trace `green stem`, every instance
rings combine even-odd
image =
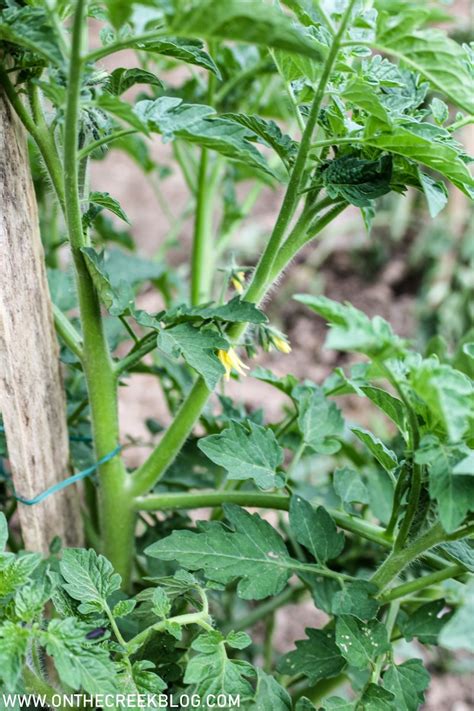
[[[82,65],[80,61],[86,4],[83,0],[78,0],[74,16],[64,133],[64,162],[65,208],[66,220],[74,262],[84,345],[82,360],[88,391],[96,458],[100,459],[116,448],[119,437],[116,380],[103,327],[99,300],[81,251],[85,243],[85,237],[83,231],[79,189],[77,151],[79,102],[82,73]],[[100,467],[99,474],[100,487],[99,498],[100,521],[103,551],[122,577],[124,587],[128,586],[131,570],[134,518],[126,488],[126,470],[120,458],[116,456]]]
[[[446,539],[446,534],[440,523],[434,524],[434,526],[401,550],[393,550],[371,578],[371,581],[377,585],[381,592],[413,561],[419,557],[431,548],[442,542]]]
[[[57,306],[53,303],[53,314],[56,330],[59,335],[66,345],[79,360],[82,360],[82,340],[79,334],[69,320]]]
[[[54,696],[58,696],[59,692],[38,676],[29,666],[25,665],[23,668],[23,678],[27,692],[32,694],[46,697],[48,703],[52,705],[52,700]],[[61,705],[55,707],[62,711],[65,707]]]
[[[467,125],[474,123],[474,115],[470,114],[462,118],[448,126],[446,127],[449,131],[453,132]]]
[[[138,342],[136,344],[132,350],[119,361],[114,364],[114,370],[116,377],[118,377],[125,372],[141,361],[143,357],[155,349],[157,336],[154,331],[146,336]]]
[[[143,33],[134,37],[127,36],[122,40],[117,41],[97,49],[78,59],[84,63],[94,63],[101,59],[117,52],[123,49],[132,48],[136,48],[137,44],[152,42],[153,40],[161,38],[166,33],[166,29],[156,29],[151,31]]]
[[[78,160],[80,161],[89,156],[93,152],[102,146],[107,145],[126,136],[138,133],[138,129],[124,129],[107,135],[88,144],[78,152]]]
[[[466,573],[466,571],[462,565],[454,564],[443,569],[422,577],[407,582],[391,589],[378,598],[383,604],[393,600],[405,597],[420,590],[424,590],[429,587],[445,580],[457,577]]]

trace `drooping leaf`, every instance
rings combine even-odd
[[[227,518],[235,529],[229,530],[219,525],[210,526],[204,532],[176,531],[146,549],[146,554],[165,560],[176,560],[184,567],[190,570],[203,570],[208,579],[224,584],[240,579],[237,589],[239,596],[245,599],[260,599],[276,594],[282,590],[291,574],[292,563],[282,539],[270,525],[256,514],[252,515],[235,505],[225,505],[224,510]]]
[[[390,472],[398,466],[398,460],[395,453],[386,446],[381,439],[378,438],[369,431],[358,427],[352,427],[351,430],[362,443],[367,447],[374,457],[382,466],[386,471]]]
[[[334,475],[333,483],[336,494],[340,497],[343,503],[369,503],[369,494],[366,486],[362,480],[358,472],[347,467],[335,470]]]
[[[215,352],[219,349],[228,350],[228,341],[210,328],[196,328],[189,323],[182,323],[162,331],[158,335],[158,347],[168,356],[175,357],[182,355],[187,363],[203,377],[209,390],[213,390],[225,372],[223,367]]]
[[[399,665],[392,665],[383,675],[383,686],[394,695],[396,704],[397,711],[417,711],[424,700],[424,693],[428,686],[430,679],[428,672],[424,668],[420,659],[411,659]]]
[[[306,629],[307,639],[297,641],[295,650],[285,655],[278,664],[278,669],[281,673],[293,676],[301,673],[309,679],[312,685],[323,679],[327,679],[337,676],[347,665],[335,642],[334,633],[328,630]]]
[[[340,449],[340,443],[339,439],[342,435],[344,430],[344,422],[341,412],[335,403],[326,398],[321,388],[304,388],[294,390],[292,394],[298,401],[298,424],[304,443],[310,448],[319,453],[332,454]]]
[[[112,197],[109,193],[93,191],[89,196],[89,201],[93,206],[98,206],[102,209],[107,209],[122,220],[129,224],[129,221],[127,216],[117,200]]]
[[[215,305],[211,303],[198,306],[188,306],[184,304],[178,306],[165,312],[160,318],[164,323],[171,324],[189,321],[211,320],[232,323],[242,323],[246,322],[255,324],[264,323],[268,320],[265,314],[252,303],[247,301],[242,300],[238,295],[225,304],[219,305]]]
[[[64,579],[63,587],[71,598],[81,602],[80,608],[83,613],[103,610],[110,595],[120,588],[121,578],[114,570],[110,562],[103,556],[98,554],[92,549],[76,549],[70,548],[64,550],[60,566],[61,575]]]
[[[318,313],[330,324],[331,328],[325,344],[327,348],[344,351],[355,351],[374,357],[386,359],[392,357],[404,354],[404,342],[394,334],[392,328],[385,320],[378,316],[371,319],[350,304],[341,304],[323,296],[296,295],[294,298]]]
[[[218,434],[199,439],[198,446],[211,461],[225,468],[228,473],[228,479],[239,480],[253,479],[256,485],[261,489],[270,489],[283,484],[283,479],[276,473],[283,461],[283,452],[272,430],[256,424],[249,420],[245,424],[238,422],[231,421],[228,427]]]
[[[200,39],[185,39],[178,37],[166,37],[144,42],[139,42],[135,46],[142,48],[151,53],[171,57],[189,64],[199,66],[212,72],[219,78],[221,77],[219,70],[211,56],[204,49],[204,45]]]
[[[448,200],[448,192],[445,184],[441,181],[436,181],[430,176],[419,170],[418,171],[419,180],[425,196],[431,218],[435,218],[447,204]]]
[[[332,518],[322,506],[314,509],[309,502],[295,494],[290,501],[290,525],[297,541],[311,552],[317,561],[322,564],[337,557],[341,552],[344,546],[344,534],[338,531]]]
[[[163,83],[154,73],[138,68],[133,68],[129,69],[120,67],[113,70],[109,78],[107,89],[114,95],[119,96],[133,86],[137,84],[147,84],[153,86],[164,87]]]
[[[258,136],[262,143],[273,148],[287,167],[291,165],[295,158],[297,150],[297,143],[289,136],[283,133],[277,124],[271,120],[267,120],[255,115],[223,113],[224,118],[234,121],[247,128]]]
[[[329,196],[335,198],[341,198],[359,207],[369,207],[372,200],[386,194],[391,190],[392,166],[392,160],[390,156],[385,155],[376,160],[369,160],[350,155],[346,155],[339,158],[335,158],[324,167],[322,175],[323,183]]]
[[[337,618],[336,625],[336,643],[342,654],[349,664],[359,669],[363,669],[370,665],[379,656],[390,649],[390,644],[388,640],[386,627],[381,623],[375,620],[365,623],[351,616],[344,615]]]

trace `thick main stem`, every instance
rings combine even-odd
[[[85,0],[77,0],[73,26],[64,135],[64,166],[65,212],[75,269],[83,339],[82,362],[88,390],[96,458],[100,459],[116,448],[119,436],[117,401],[117,384],[103,327],[99,300],[81,250],[85,243],[79,193],[77,155],[79,102],[82,71],[81,57],[82,33],[85,21]],[[122,577],[124,586],[128,585],[132,557],[134,515],[130,507],[129,498],[126,488],[126,470],[120,458],[116,456],[99,468],[99,509],[103,551]]]

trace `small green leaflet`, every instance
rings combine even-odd
[[[231,323],[242,323],[246,322],[255,324],[266,323],[268,320],[265,314],[252,303],[247,301],[242,300],[238,295],[225,304],[219,305],[215,305],[212,303],[195,306],[189,306],[182,304],[173,308],[158,316],[158,319],[164,323],[171,324],[204,320],[205,321],[209,320],[220,321]]]
[[[448,201],[448,191],[445,184],[441,181],[436,181],[430,176],[418,169],[418,175],[421,186],[424,193],[430,214],[432,218],[436,217],[446,205]]]
[[[158,347],[168,356],[175,357],[182,355],[187,363],[203,377],[209,390],[213,390],[225,372],[223,367],[216,354],[217,349],[227,350],[229,346],[228,341],[211,328],[196,328],[189,323],[182,323],[162,331],[158,335]]]
[[[169,615],[171,608],[171,602],[166,592],[163,587],[158,587],[153,590],[152,601],[152,610],[155,615],[161,618],[165,618]]]
[[[398,426],[399,430],[403,433],[406,431],[405,416],[405,412],[403,404],[400,400],[381,388],[368,385],[362,385],[360,389],[366,397],[367,397],[378,407]]]
[[[105,208],[124,221],[129,224],[128,218],[117,200],[112,197],[108,192],[94,192],[94,191],[89,194],[89,201],[93,207],[86,212],[83,217],[84,224],[90,224],[99,212],[93,208],[97,207],[101,210]]]
[[[296,495],[290,500],[290,526],[297,541],[311,552],[311,553],[320,564],[324,564],[329,560],[336,558],[344,548],[344,534],[338,531],[332,518],[322,506],[315,509],[304,499]]]
[[[417,711],[424,700],[424,693],[428,686],[430,679],[428,672],[424,668],[420,659],[411,659],[399,665],[393,665],[383,674],[383,684],[385,688],[395,696],[395,706],[398,711]]]
[[[369,494],[367,489],[358,472],[349,468],[346,467],[338,469],[334,472],[333,484],[335,492],[341,499],[343,503],[369,503]]]
[[[16,691],[16,683],[22,671],[22,667],[25,656],[27,652],[30,630],[7,620],[0,625],[0,677],[3,681],[7,691]]]
[[[5,41],[19,46],[40,56],[55,65],[62,66],[64,61],[56,39],[56,35],[49,23],[48,13],[41,7],[26,6],[21,8],[9,7],[0,11],[0,41]]]
[[[443,628],[439,636],[439,641],[441,645],[449,649],[464,649],[474,653],[474,578],[471,576],[463,591],[464,601],[456,610],[451,618]]]
[[[293,676],[302,673],[314,684],[320,680],[335,677],[345,668],[346,663],[337,646],[334,639],[334,633],[328,630],[306,629],[307,639],[296,642],[296,649],[283,657],[278,664],[278,669],[280,673]]]
[[[112,565],[104,556],[98,554],[92,549],[77,549],[71,548],[64,550],[62,559],[60,563],[60,572],[65,581],[62,586],[72,598],[81,602],[79,609],[84,613],[101,611],[106,608],[108,596],[120,588],[121,580],[120,576],[114,572]]]
[[[382,466],[387,472],[390,472],[398,466],[398,460],[395,453],[391,450],[387,448],[385,444],[378,438],[373,435],[370,431],[357,427],[352,427],[351,430],[359,440],[365,444],[374,457]]]
[[[375,620],[365,623],[351,616],[344,615],[337,618],[336,625],[336,643],[347,662],[358,669],[364,669],[368,666],[379,656],[389,650],[391,645],[388,640],[386,627],[381,623]]]
[[[211,39],[230,40],[240,42],[259,44],[269,47],[281,49],[309,56],[318,61],[322,59],[319,43],[312,41],[310,36],[294,24],[291,19],[276,8],[258,0],[227,0],[223,3],[216,4],[214,0],[199,0],[184,6],[183,12],[175,12],[169,26],[171,31],[176,32],[183,36]]]
[[[255,677],[255,671],[251,664],[245,661],[237,659],[229,659],[226,649],[226,640],[218,630],[202,634],[193,641],[190,647],[199,653],[192,657],[187,665],[184,678],[184,684],[193,684],[197,692],[204,698],[212,694],[239,694],[242,701],[249,701],[253,696],[253,689],[247,677]]]
[[[264,119],[256,115],[238,114],[227,113],[229,114],[222,114],[222,117],[236,122],[252,131],[260,140],[265,145],[272,147],[283,162],[287,168],[291,166],[296,156],[298,145],[290,136],[283,134],[280,128],[274,121]]]
[[[224,584],[240,579],[237,589],[239,596],[245,599],[262,599],[270,595],[275,595],[283,589],[292,572],[292,562],[282,539],[269,523],[260,518],[257,514],[252,515],[237,506],[229,504],[223,506],[226,517],[235,529],[229,530],[218,524],[207,526],[205,532],[175,531],[169,536],[153,544],[146,549],[146,554],[164,560],[177,560],[179,564],[190,570],[203,570],[208,579]]]
[[[220,72],[212,58],[203,48],[203,42],[197,39],[186,39],[168,36],[161,39],[154,39],[150,41],[140,42],[134,42],[130,45],[154,54],[158,54],[169,57],[194,65],[199,66],[210,71],[220,78]]]
[[[270,675],[257,668],[257,682],[256,693],[252,704],[248,707],[248,711],[266,711],[270,708],[274,711],[292,711],[292,706],[291,697],[285,689]]]
[[[410,642],[415,636],[422,644],[437,644],[439,633],[450,618],[450,614],[441,614],[446,606],[445,600],[437,600],[422,605],[408,615],[406,620],[400,620],[399,625],[405,638]]]
[[[381,687],[371,683],[365,690],[360,700],[361,707],[365,711],[396,711],[396,706],[394,705],[395,697],[391,692],[386,690]]]
[[[67,618],[62,620],[56,619],[51,620],[46,631],[41,633],[41,643],[45,648],[48,654],[53,658],[56,669],[62,682],[77,691],[81,689],[90,694],[111,693],[118,691],[116,684],[116,671],[113,663],[106,648],[88,641],[85,635],[90,631],[90,627],[72,618]],[[82,553],[93,552],[81,550]]]
[[[113,608],[112,613],[114,617],[121,618],[125,617],[132,613],[136,605],[137,601],[135,600],[120,600]]]
[[[283,461],[283,450],[279,445],[273,431],[249,421],[244,424],[239,422],[231,421],[228,427],[218,434],[199,439],[198,446],[212,462],[225,468],[228,473],[228,479],[235,480],[253,479],[256,485],[263,490],[283,485],[283,479],[276,473]]]
[[[385,124],[391,125],[391,120],[387,111],[372,85],[360,78],[351,81],[346,87],[343,92],[343,97],[351,103],[367,112],[370,115],[374,116]]]
[[[341,304],[323,296],[313,296],[300,294],[293,297],[298,301],[304,304],[322,316],[330,325],[330,331],[325,344],[327,348],[344,351],[354,351],[362,353],[370,357],[386,359],[404,354],[405,350],[403,341],[393,333],[391,326],[385,320],[378,316],[371,319],[350,304]]]
[[[132,669],[132,675],[134,683],[137,689],[138,693],[149,693],[160,694],[168,685],[155,673],[151,670],[156,666],[151,662],[147,660],[133,662]]]
[[[127,69],[120,67],[112,71],[109,78],[107,88],[114,95],[120,95],[136,84],[146,84],[163,88],[163,83],[156,75],[148,71],[138,68]]]
[[[367,160],[351,155],[345,155],[340,158],[336,158],[329,162],[323,169],[322,175],[323,183],[329,196],[335,198],[341,198],[359,207],[369,207],[372,200],[386,194],[391,191],[392,165],[392,157],[385,155],[375,160]]]
[[[336,404],[327,399],[320,388],[313,389],[302,386],[300,390],[295,389],[292,394],[298,401],[298,424],[304,443],[316,452],[326,454],[333,454],[340,449],[339,437],[344,433],[344,421],[341,413]]]
[[[91,247],[83,247],[81,249],[87,269],[102,302],[112,316],[118,316],[126,312],[134,306],[134,296],[133,291],[130,285],[124,281],[117,285],[112,285],[106,265],[105,260],[104,253],[98,253]]]
[[[6,598],[27,582],[32,573],[41,564],[41,555],[34,553],[25,553],[18,556],[9,553],[5,553],[0,556],[0,598]]]

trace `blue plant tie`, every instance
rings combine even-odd
[[[64,489],[69,486],[90,476],[102,465],[114,458],[122,449],[122,445],[117,445],[112,451],[105,455],[92,465],[86,469],[79,472],[55,484],[33,498],[28,499],[18,494],[14,494],[15,499],[25,505],[31,506],[39,503],[55,493]],[[92,438],[83,436],[75,436],[73,435],[68,438],[72,441],[92,442]],[[0,424],[0,432],[5,432],[5,428]]]

